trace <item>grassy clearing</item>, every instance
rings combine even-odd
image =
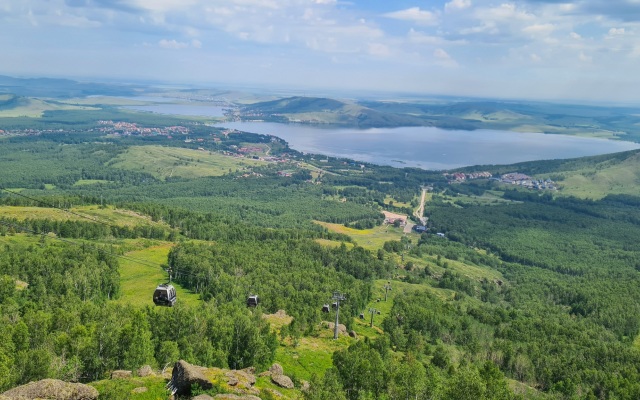
[[[128,149],[125,153],[114,159],[113,167],[124,169],[149,173],[160,179],[176,176],[187,178],[194,178],[208,176],[221,176],[230,172],[267,164],[266,162],[247,158],[239,158],[198,150],[158,146],[135,146]]]
[[[321,329],[320,333],[318,337],[303,337],[299,339],[296,346],[289,338],[276,349],[276,362],[282,365],[286,375],[293,376],[299,379],[309,380],[314,373],[320,375],[332,366],[332,355],[335,351],[343,349],[349,346],[355,340],[349,337],[341,335],[338,340],[333,340],[333,331],[325,327]]]
[[[372,229],[359,230],[343,226],[345,225],[329,223],[318,221],[313,221],[316,223],[334,232],[341,233],[348,235],[360,246],[370,250],[376,250],[382,248],[385,241],[398,240],[404,235],[403,228],[396,228],[390,225],[388,226],[379,226]],[[412,233],[411,236],[419,237],[419,235]]]
[[[10,233],[4,236],[0,236],[0,244],[5,245],[3,244],[9,245],[38,244],[42,237],[38,236],[30,235],[22,233],[12,234]]]
[[[166,272],[161,269],[160,265],[166,264],[168,254],[173,244],[171,243],[164,243],[164,244],[147,248],[142,250],[134,251],[127,253],[126,256],[134,259],[141,260],[148,264],[157,264],[158,268],[141,264],[137,262],[124,259],[120,259],[120,268],[121,296],[116,302],[132,305],[138,307],[153,306],[152,296],[153,292],[158,284],[166,282],[168,278]],[[180,285],[173,283],[176,289],[179,304],[180,303],[195,306],[200,302],[198,295],[181,287]]]
[[[562,173],[564,179],[559,184],[561,189],[560,194],[565,195],[571,195],[583,198],[600,199],[609,194],[625,194],[640,195],[640,159],[640,154],[636,154],[617,164],[609,165],[604,164],[591,166],[581,170]]]
[[[315,239],[315,243],[316,242],[321,245],[327,247],[340,247],[342,243],[346,245],[347,249],[350,249],[354,247],[354,244],[350,243],[341,242],[339,241],[335,241],[324,239]]]
[[[108,379],[91,383],[89,384],[98,390],[100,399],[113,400],[127,399],[136,400],[153,400],[166,399],[168,394],[166,387],[166,379],[161,376],[151,376],[143,378],[119,379],[112,380]],[[145,387],[147,390],[139,394],[133,389]]]
[[[42,116],[45,111],[64,110],[98,110],[98,108],[83,106],[75,106],[66,104],[52,103],[38,99],[31,99],[23,98],[18,101],[15,107],[0,109],[0,118],[13,117],[27,117],[38,118]]]
[[[387,195],[384,200],[384,203],[388,205],[392,205],[396,207],[409,208],[413,207],[410,203],[400,202],[396,200],[392,197]]]
[[[89,222],[89,220],[80,216],[81,215],[103,223],[121,226],[160,225],[160,223],[154,222],[148,217],[129,210],[121,209],[117,209],[111,206],[103,208],[97,205],[74,207],[69,210],[77,215],[75,215],[56,208],[32,207],[0,206],[0,217],[13,218],[20,220],[29,219],[69,220]]]
[[[73,186],[83,186],[96,184],[107,183],[111,183],[111,181],[105,180],[77,180],[79,181],[75,182]]]

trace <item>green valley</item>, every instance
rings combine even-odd
[[[179,360],[201,367],[211,387],[191,386],[180,399],[198,394],[298,399],[636,399],[640,397],[640,234],[639,151],[575,159],[463,168],[446,172],[381,166],[297,152],[278,138],[222,129],[198,120],[129,113],[106,107],[82,112],[75,123],[49,110],[31,122],[38,127],[52,117],[59,118],[55,131],[14,132],[0,139],[0,334],[0,391],[46,378],[86,383],[98,389],[100,399],[169,399],[166,386]],[[290,106],[289,116],[334,111],[350,118],[366,106],[326,100],[271,101],[253,109],[276,114]],[[534,118],[514,105],[498,111],[495,106],[465,112],[465,119],[498,124]],[[494,178],[515,171],[540,180],[551,178],[558,187],[538,190]],[[156,286],[170,279],[178,298],[174,307],[158,307],[151,301]],[[274,384],[274,363],[281,365],[293,388]],[[400,113],[398,104],[366,104],[372,111]],[[2,126],[28,126],[27,118],[1,120]],[[412,104],[412,118],[420,119],[428,106]],[[337,298],[340,302],[337,341],[333,337]],[[131,377],[109,379],[114,371],[133,371]],[[251,295],[260,297],[257,307],[246,306]],[[154,375],[136,376],[146,364]],[[251,385],[237,378],[248,374],[256,380]],[[454,180],[457,172],[474,178]]]

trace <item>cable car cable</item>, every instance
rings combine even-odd
[[[78,213],[72,211],[68,209],[60,207],[42,200],[38,199],[16,192],[0,187],[0,191],[1,190],[14,195],[25,198],[32,201],[48,206],[48,207],[58,209],[78,217],[82,218],[101,224],[109,226],[115,228],[120,228],[119,226],[103,221]]]

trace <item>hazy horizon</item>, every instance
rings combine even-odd
[[[281,87],[305,91],[360,91],[436,96],[600,103],[640,103],[636,88],[640,83],[636,70],[640,55],[640,4],[635,0],[583,0],[568,2],[549,0],[492,1],[488,0],[387,1],[377,0],[338,1],[334,0],[233,0],[223,1],[181,0],[7,0],[0,4],[0,47],[5,55],[0,70],[1,75],[29,77],[37,76],[81,79],[143,80],[169,84]]]

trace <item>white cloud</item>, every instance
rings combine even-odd
[[[394,19],[414,22],[419,24],[432,25],[437,24],[438,18],[436,14],[432,12],[420,9],[419,7],[413,7],[403,10],[401,10],[384,14],[385,17]]]
[[[582,36],[575,32],[571,32],[570,35],[571,38],[577,40],[581,40],[582,38]]]
[[[465,9],[471,7],[471,0],[451,0],[451,1],[445,4],[445,10],[448,11],[453,11]]]
[[[548,23],[544,24],[537,24],[529,25],[521,30],[525,33],[534,36],[545,36],[551,34],[555,29],[555,25]]]
[[[477,12],[477,18],[487,21],[513,21],[517,20],[522,21],[535,19],[534,15],[524,10],[519,9],[514,3],[504,3],[499,6],[495,7],[479,9]]]
[[[391,55],[391,51],[389,47],[387,45],[380,43],[370,43],[368,46],[368,50],[369,54],[378,57],[387,57]]]
[[[611,28],[608,33],[611,36],[620,36],[625,34],[625,28]]]
[[[591,56],[587,56],[584,52],[581,51],[579,54],[578,58],[581,62],[585,63],[589,63],[592,62],[592,58]]]
[[[538,63],[542,61],[541,57],[534,53],[530,54],[530,60],[533,62]]]
[[[436,48],[433,53],[433,57],[435,58],[436,62],[437,65],[449,67],[457,67],[458,63],[444,50],[440,48]]]
[[[163,39],[158,42],[159,46],[163,48],[170,49],[182,49],[190,47],[189,43],[176,41],[175,39],[171,40]]]
[[[409,42],[416,44],[437,45],[441,44],[444,40],[440,37],[426,34],[422,32],[417,31],[411,28],[407,36]]]

